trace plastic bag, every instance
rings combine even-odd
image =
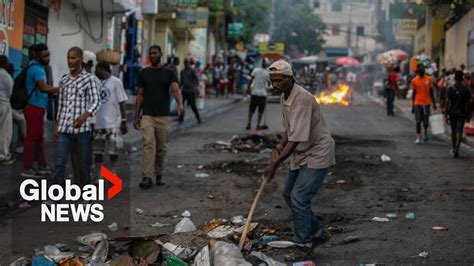
[[[174,233],[184,233],[196,231],[197,229],[195,225],[193,223],[189,218],[186,217],[182,219],[175,227]]]
[[[252,264],[245,260],[239,248],[235,245],[231,243],[220,241],[211,242],[211,259],[212,265],[228,265],[251,266]]]

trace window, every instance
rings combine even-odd
[[[357,26],[356,31],[357,36],[364,36],[364,26]]]
[[[341,1],[339,0],[332,0],[331,3],[331,11],[334,12],[342,12],[343,6]]]
[[[332,35],[334,36],[338,36],[340,34],[340,30],[339,25],[332,25]]]
[[[318,9],[320,8],[320,0],[313,0],[313,8]]]

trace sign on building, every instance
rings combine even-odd
[[[417,33],[417,20],[415,19],[403,19],[397,18],[392,20],[393,30],[394,34],[396,35],[409,36],[415,36]]]
[[[229,23],[228,28],[228,35],[234,37],[238,37],[243,36],[244,32],[244,27],[243,23],[239,22],[232,22],[234,23]]]
[[[285,50],[285,44],[283,43],[270,43],[266,42],[268,43],[260,43],[258,47],[260,55],[261,54],[278,54],[283,55]]]
[[[178,11],[175,23],[175,28],[207,28],[208,25],[209,11],[207,7],[199,7],[197,8],[190,8],[182,9],[178,10]]]
[[[159,2],[165,5],[165,6],[172,7],[196,7],[197,5],[198,0],[162,0]]]

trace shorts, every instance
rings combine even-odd
[[[450,117],[450,122],[452,133],[458,133],[462,134],[464,129],[465,118],[463,117]]]
[[[250,113],[254,113],[258,106],[258,111],[259,113],[263,113],[266,105],[266,96],[261,96],[251,95],[250,104],[250,109],[249,107]]]
[[[119,128],[111,128],[107,129],[94,129],[94,139],[93,146],[94,154],[105,154],[106,150],[110,155],[117,155],[119,150],[123,148],[124,144],[123,145],[123,140],[121,137],[121,133]]]
[[[415,118],[416,122],[424,122],[429,121],[429,117],[431,114],[430,109],[430,105],[416,105],[414,110],[415,114]]]

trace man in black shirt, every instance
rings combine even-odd
[[[449,88],[447,92],[447,100],[445,108],[446,122],[451,125],[451,130],[452,148],[451,153],[454,158],[459,157],[459,150],[463,132],[464,124],[466,120],[469,121],[471,114],[470,106],[471,98],[471,94],[470,90],[462,85],[463,75],[464,75],[462,71],[455,71],[455,85]]]
[[[168,133],[170,126],[170,89],[178,105],[178,116],[184,111],[181,94],[179,88],[176,74],[172,70],[161,65],[162,50],[160,46],[154,45],[149,48],[149,58],[152,65],[141,70],[138,75],[137,82],[138,93],[136,99],[134,126],[137,130],[141,130],[144,136],[143,165],[143,179],[140,183],[140,188],[145,189],[151,188],[153,184],[152,180],[152,176],[156,176],[156,184],[160,186],[165,184],[162,181],[162,176],[167,149]]]
[[[200,116],[196,105],[196,92],[198,84],[198,79],[197,75],[195,71],[191,66],[189,59],[185,59],[184,63],[185,67],[181,72],[181,84],[182,88],[183,104],[187,101],[195,115],[199,125],[201,122]],[[179,123],[183,122],[184,118],[184,113],[179,117]]]

